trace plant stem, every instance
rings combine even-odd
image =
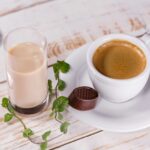
[[[28,139],[31,143],[40,145],[42,142],[37,142],[33,141],[33,139],[29,137],[28,138]]]
[[[14,115],[17,120],[18,118],[18,122],[19,120],[22,125],[24,129],[28,129],[27,128],[25,124],[20,117],[18,117],[14,112],[13,115]]]
[[[62,121],[57,118],[57,116],[58,112],[55,112],[55,120],[61,124],[64,123]]]
[[[58,97],[58,83],[60,79],[59,76],[59,75],[58,73],[57,83],[55,87],[55,94],[56,100]],[[61,124],[64,123],[62,121],[57,118],[58,114],[58,112],[55,112],[55,120]]]
[[[28,129],[27,128],[25,124],[20,117],[18,117],[14,112],[13,115],[14,115],[17,120],[18,118],[18,122],[19,120],[22,125],[24,129]],[[27,137],[30,142],[34,144],[41,144],[41,142],[37,142],[33,141],[30,137]]]
[[[55,87],[55,94],[56,100],[58,97],[58,83],[60,79],[59,76],[59,75],[58,73],[57,83]]]
[[[50,64],[52,65],[48,65],[48,68],[53,67],[54,64]]]

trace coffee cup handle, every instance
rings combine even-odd
[[[136,38],[138,38],[144,42],[149,48],[150,46],[150,32],[145,32],[144,34],[138,37]]]

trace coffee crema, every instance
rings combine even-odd
[[[113,40],[103,44],[102,46],[98,47],[93,57],[93,63],[95,67],[99,72],[108,77],[116,79],[126,79],[134,77],[141,73],[145,68],[146,64],[146,58],[142,50],[137,46],[127,41],[123,40]]]

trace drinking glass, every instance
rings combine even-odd
[[[46,104],[47,104],[48,100],[48,75],[47,58],[47,54],[46,49],[47,43],[45,37],[40,34],[36,29],[29,27],[22,27],[13,30],[8,33],[4,39],[4,43],[3,43],[5,51],[6,51],[6,71],[9,90],[8,90],[10,102],[13,107],[17,112],[25,114],[31,114],[36,113],[43,109]]]
[[[0,32],[0,94],[1,92],[0,97],[1,97],[5,95],[7,95],[7,88],[8,90],[7,86],[6,82],[7,84],[6,79],[6,75],[5,71],[6,73],[5,68],[6,70],[5,66],[4,51],[2,49],[2,45],[3,35],[1,29]]]

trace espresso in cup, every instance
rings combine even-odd
[[[113,40],[108,42],[107,42],[97,48],[93,56],[93,63],[96,69],[102,74],[108,77],[116,79],[126,79],[134,77],[140,74],[145,69],[146,63],[146,59],[145,55],[141,49],[137,46],[125,40]]]
[[[91,80],[95,88],[100,94],[102,98],[109,101],[118,103],[127,101],[131,99],[140,93],[146,84],[148,80],[150,73],[150,53],[149,49],[144,42],[132,36],[127,35],[123,34],[109,34],[98,39],[94,42],[91,45],[88,50],[87,55],[87,63],[88,73]]]

